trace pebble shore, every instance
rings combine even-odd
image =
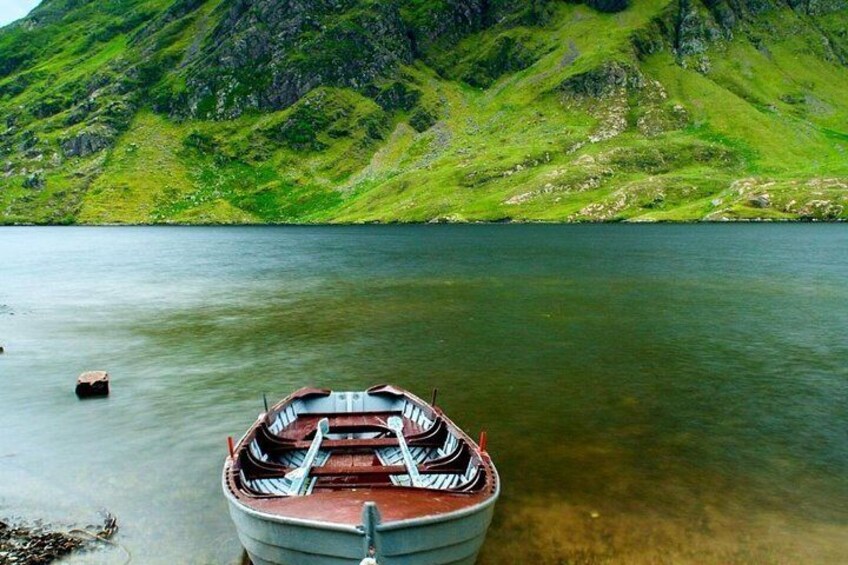
[[[107,516],[103,526],[99,531],[93,532],[85,530],[72,530],[68,532],[59,532],[39,523],[32,525],[11,524],[0,520],[0,563],[12,565],[38,565],[50,563],[72,552],[102,540],[108,540],[118,528],[114,517]]]

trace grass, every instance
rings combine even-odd
[[[706,74],[680,65],[668,50],[638,60],[631,39],[667,10],[668,0],[639,0],[620,14],[601,14],[581,5],[556,3],[542,24],[504,22],[470,34],[451,49],[440,48],[398,71],[400,90],[412,102],[383,108],[364,92],[323,86],[285,110],[224,121],[171,119],[143,101],[115,145],[104,154],[66,160],[46,173],[45,189],[35,190],[21,186],[34,164],[16,155],[12,174],[0,178],[0,216],[3,222],[160,223],[261,223],[477,221],[675,221],[737,219],[848,219],[845,184],[848,177],[848,99],[848,69],[828,57],[811,22],[787,8],[769,12],[753,30],[764,38],[754,43],[743,32],[708,49],[710,69]],[[15,96],[0,97],[0,108],[24,107],[47,94],[59,94],[97,71],[105,73],[133,52],[129,32],[117,34],[79,56],[80,35],[68,32],[45,50],[42,62],[0,79],[0,90],[28,72],[43,78]],[[643,88],[620,88],[599,102],[565,95],[562,84],[614,62],[642,81]],[[173,31],[163,49],[176,61],[197,46],[198,37],[213,27],[218,1],[210,0]],[[67,134],[68,108],[38,122],[42,160],[50,158],[51,145]],[[181,78],[178,64],[165,71],[160,83],[179,90]],[[162,10],[163,2],[134,2],[137,10]],[[845,12],[837,12],[829,20],[847,21]],[[98,27],[79,17],[74,26]],[[755,200],[767,193],[768,206]],[[5,31],[0,44],[15,35]],[[768,29],[795,31],[767,34]]]

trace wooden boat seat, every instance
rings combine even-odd
[[[389,417],[402,415],[396,411],[385,411],[383,412],[346,413],[310,413],[298,415],[296,419],[276,434],[281,438],[295,440],[310,440],[315,434],[317,423],[321,420],[326,418],[329,422],[331,430],[335,433],[359,433],[389,431],[386,422]]]
[[[467,493],[478,492],[486,486],[487,481],[485,468],[481,465],[477,465],[477,471],[473,479],[466,483],[452,490],[459,492],[465,492]]]
[[[443,472],[465,472],[472,457],[471,449],[465,442],[459,442],[453,452],[443,457],[429,461],[428,466],[432,473],[436,471]]]
[[[316,477],[367,476],[406,474],[408,469],[403,465],[326,465],[318,467],[311,467],[309,475]],[[281,477],[294,469],[290,467],[272,462],[259,461],[250,450],[243,450],[239,455],[239,464],[240,468],[248,479],[255,479]],[[418,466],[419,472],[423,474],[431,473],[437,471],[427,464]],[[439,474],[447,472],[439,469]],[[456,473],[461,471],[452,471]]]
[[[323,455],[322,463],[309,468],[311,488],[326,491],[355,488],[400,487],[414,488],[410,483],[408,467],[398,457],[400,444],[393,428],[389,427],[389,418],[398,417],[403,422],[401,432],[409,448],[413,450],[418,474],[427,480],[419,488],[456,493],[476,493],[487,484],[487,472],[475,457],[473,444],[454,435],[448,423],[439,410],[426,411],[407,405],[401,410],[354,413],[273,413],[257,424],[247,446],[238,455],[236,465],[243,487],[257,497],[289,496],[284,490],[269,494],[268,490],[281,481],[289,480],[285,475],[298,468],[314,440],[319,422],[326,419],[330,427],[320,444],[320,451]],[[366,437],[344,437],[349,434],[362,434]]]
[[[250,449],[240,451],[238,459],[240,468],[248,478],[261,478],[279,476],[286,472],[286,468],[276,463],[258,460]]]
[[[273,454],[288,450],[308,449],[311,443],[311,439],[293,439],[281,436],[272,432],[267,423],[263,422],[257,429],[255,438],[263,452]],[[344,439],[338,440],[328,439],[322,442],[322,449],[369,450],[387,447],[396,447],[400,444],[395,436],[360,439]],[[446,424],[442,418],[438,418],[431,428],[418,434],[406,435],[407,444],[411,447],[438,448],[443,446],[449,432]],[[331,433],[353,433],[367,431],[384,431],[388,433],[392,433],[387,427],[379,430],[367,430],[357,429],[353,431],[349,429],[340,430],[331,424]]]
[[[310,468],[310,475],[320,481],[319,486],[352,486],[363,487],[368,484],[375,485],[388,485],[392,475],[406,475],[408,471],[405,465],[326,464]],[[272,461],[259,459],[254,449],[244,449],[239,453],[238,460],[239,468],[243,476],[249,481],[265,479],[282,478],[295,468]],[[467,444],[461,443],[451,454],[433,462],[417,465],[420,474],[456,475],[466,473],[471,459],[470,449]],[[470,481],[445,490],[457,492],[471,492],[476,490],[480,484],[478,478],[482,470],[478,468],[476,476]]]
[[[313,469],[311,474],[319,479],[315,488],[350,487],[364,488],[391,485],[391,475],[407,475],[408,471],[404,465],[381,466],[371,467],[327,466]],[[430,486],[425,488],[444,492],[467,493],[473,493],[478,492],[485,487],[487,481],[483,465],[477,465],[471,479],[449,488],[440,488],[436,486]],[[465,473],[468,467],[462,471],[452,471],[434,470],[428,465],[418,465],[419,472],[424,476],[435,473],[441,476]]]
[[[420,433],[407,436],[408,435],[404,435],[408,442],[412,447],[436,444],[440,446],[444,444],[449,434],[449,430],[447,424],[442,417],[438,416],[433,425],[428,429]]]

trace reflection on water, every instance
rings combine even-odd
[[[56,513],[78,523],[103,506],[117,515],[122,526],[118,540],[146,563],[238,563],[242,556],[218,486],[226,436],[243,431],[261,409],[261,393],[277,398],[304,384],[358,389],[389,380],[425,396],[439,386],[441,405],[471,433],[485,427],[506,488],[482,558],[482,563],[837,562],[848,560],[848,273],[848,231],[842,226],[445,226],[330,228],[9,228],[0,229],[0,342],[8,351],[0,360],[0,514]],[[82,370],[102,368],[113,374],[113,394],[106,400],[78,402],[73,394],[73,380]],[[120,564],[123,555],[104,551],[95,559]]]

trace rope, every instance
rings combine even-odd
[[[123,565],[128,565],[133,559],[131,552],[124,546],[100,534],[90,532],[84,529],[79,528],[75,528],[65,532],[69,535],[75,534],[82,534],[88,536],[92,539],[97,540],[121,549],[125,554],[127,558]]]

